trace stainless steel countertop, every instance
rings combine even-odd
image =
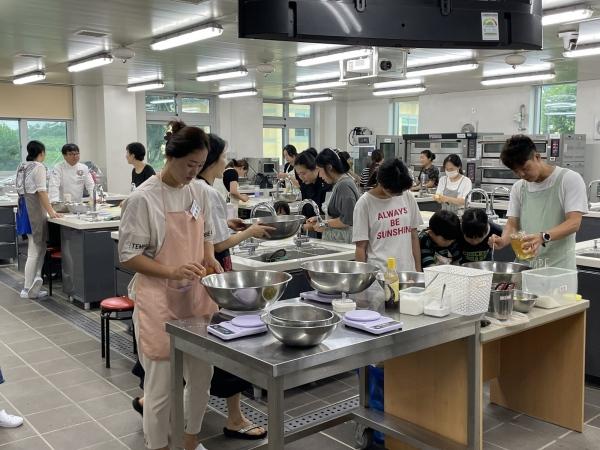
[[[193,345],[201,347],[228,360],[233,360],[241,366],[251,367],[271,374],[276,377],[297,372],[359,354],[368,354],[371,361],[366,364],[379,362],[387,358],[376,350],[392,345],[400,347],[409,342],[413,345],[423,339],[423,348],[428,347],[425,337],[443,332],[451,332],[453,328],[461,329],[463,334],[465,325],[477,323],[482,316],[459,316],[453,314],[445,318],[403,315],[398,312],[384,311],[380,287],[372,287],[366,291],[350,297],[356,300],[359,308],[376,310],[404,323],[404,330],[377,336],[340,324],[328,339],[318,346],[309,348],[294,348],[285,346],[269,333],[228,341],[223,341],[207,333],[206,328],[211,321],[207,318],[168,322],[166,326],[167,332]],[[218,313],[212,318],[212,322],[219,322],[225,319]],[[327,305],[311,302],[305,302],[313,305],[327,308]],[[300,302],[299,298],[277,302]],[[457,339],[465,335],[457,335]],[[471,335],[475,332],[474,326]]]

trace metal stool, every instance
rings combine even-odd
[[[113,297],[105,299],[100,302],[101,316],[101,348],[102,358],[106,358],[106,368],[110,368],[110,339],[109,324],[111,320],[131,320],[134,308],[134,302],[125,296],[121,297]],[[133,350],[134,354],[137,354],[137,346],[135,336],[135,332],[133,332]],[[130,312],[132,314],[122,317],[118,314]],[[133,324],[132,323],[132,330],[134,331]]]

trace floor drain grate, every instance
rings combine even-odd
[[[359,402],[358,395],[349,399],[324,407],[288,421],[286,421],[284,426],[285,432],[291,432],[341,416],[346,414],[359,406]]]

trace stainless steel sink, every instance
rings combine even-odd
[[[267,263],[272,262],[285,261],[303,258],[306,258],[323,255],[330,255],[341,252],[333,249],[309,245],[299,249],[296,246],[279,249],[268,250],[252,256],[245,256],[239,255],[243,258]]]
[[[577,253],[577,256],[588,257],[595,258],[599,258],[600,260],[600,251],[583,251]]]

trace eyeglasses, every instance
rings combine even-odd
[[[80,152],[78,151],[70,151],[65,154],[68,156],[76,156],[80,155]]]

